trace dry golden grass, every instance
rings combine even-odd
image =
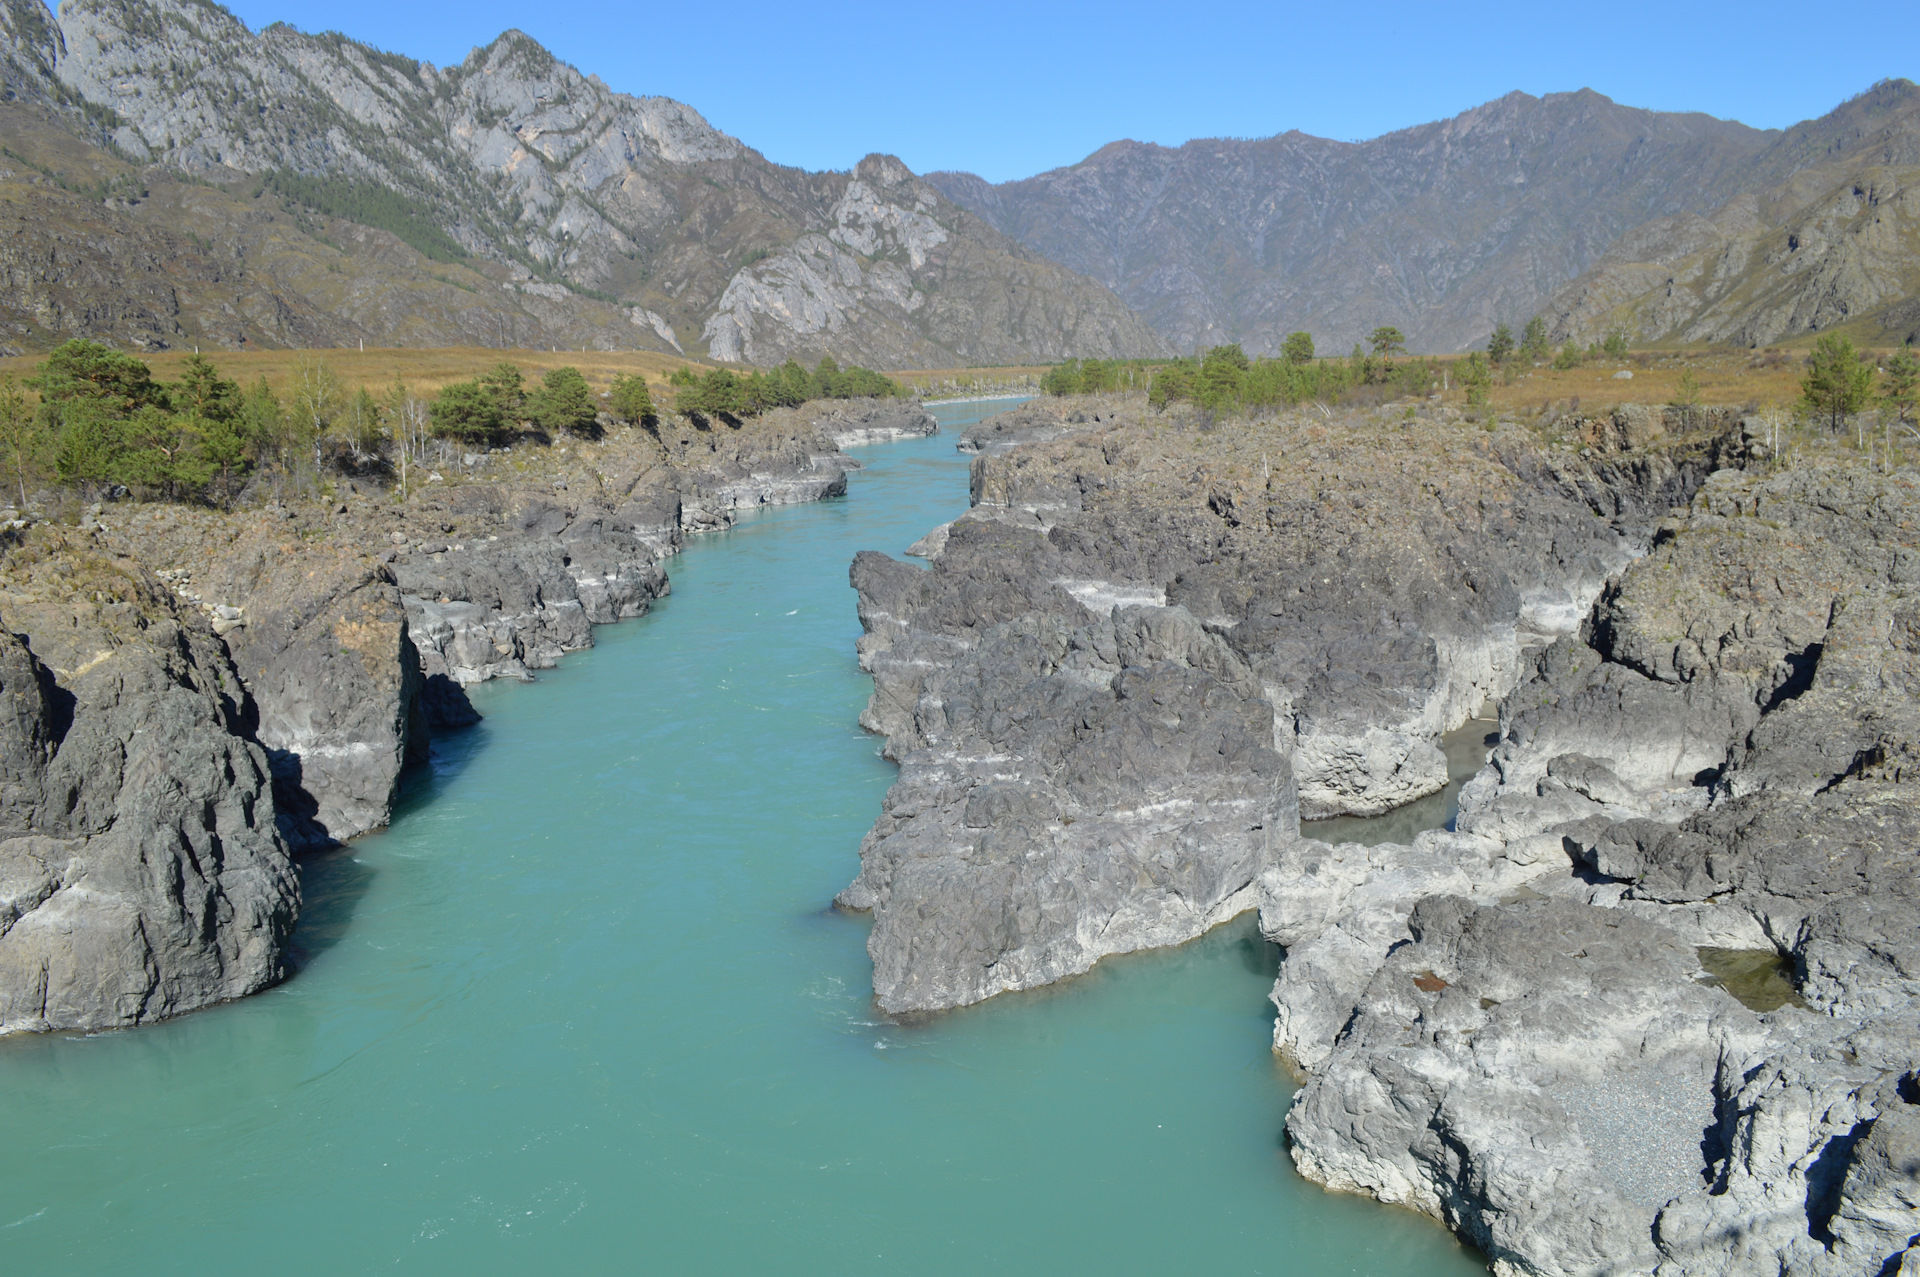
[[[1767,353],[1747,351],[1704,350],[1688,352],[1639,352],[1622,361],[1604,358],[1573,369],[1528,368],[1507,385],[1506,377],[1496,374],[1489,397],[1494,408],[1509,412],[1538,412],[1544,404],[1554,411],[1569,411],[1575,400],[1585,409],[1605,408],[1620,403],[1666,404],[1678,401],[1682,375],[1690,370],[1698,386],[1698,403],[1790,407],[1801,399],[1800,380],[1805,374],[1802,351]],[[1623,369],[1633,373],[1632,380],[1615,380],[1615,373]],[[1447,399],[1464,399],[1456,386]]]
[[[1051,365],[1012,366],[889,371],[886,375],[905,385],[916,387],[934,396],[943,391],[963,393],[969,390],[983,390],[1023,388],[1037,386],[1039,378],[1050,370]]]
[[[532,379],[556,367],[574,366],[597,388],[605,388],[618,375],[643,375],[651,385],[662,386],[672,371],[680,366],[709,367],[705,361],[651,352],[501,350],[489,348],[369,349],[362,351],[349,348],[316,350],[206,351],[206,356],[225,376],[249,385],[263,375],[278,394],[288,392],[303,361],[323,361],[347,388],[364,385],[378,392],[399,376],[414,390],[431,393],[447,383],[471,379],[503,361],[513,363]],[[191,351],[170,351],[139,356],[160,380],[175,380]],[[31,376],[42,361],[39,357],[0,358],[0,375]]]

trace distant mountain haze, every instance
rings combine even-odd
[[[0,0],[0,349],[19,352],[79,334],[135,347],[477,344],[673,350],[756,365],[825,355],[891,369],[1182,354],[1229,341],[1269,355],[1296,329],[1337,355],[1380,325],[1398,326],[1415,352],[1481,346],[1495,325],[1545,315],[1556,339],[1764,343],[1837,325],[1883,341],[1920,332],[1920,89],[1888,80],[1817,120],[1770,132],[1700,114],[1636,110],[1594,92],[1508,95],[1452,118],[1353,143],[1290,132],[1262,139],[1199,139],[1174,148],[1121,140],[1068,167],[996,186],[964,172],[916,176],[894,157],[871,154],[850,172],[809,172],[777,165],[676,100],[618,94],[512,30],[448,68],[279,24],[254,32],[210,0],[67,0],[56,17],[40,0]]]
[[[829,354],[889,368],[1163,353],[1161,340],[1108,290],[1021,247],[882,156],[849,173],[810,173],[774,165],[679,102],[617,94],[513,31],[445,70],[330,34],[308,35],[277,24],[254,34],[222,7],[199,0],[69,0],[55,17],[39,0],[0,0],[0,64],[8,135],[45,153],[72,151],[45,135],[58,124],[94,149],[12,172],[29,207],[13,263],[12,345],[34,345],[52,329],[143,344],[467,343],[707,350],[722,359],[766,362]],[[157,188],[137,198],[73,203],[100,183]],[[153,168],[217,184],[206,196],[156,178]],[[114,293],[129,266],[139,274],[137,303]],[[249,175],[263,179],[248,198],[228,198]],[[85,245],[62,230],[81,214]]]
[[[1844,328],[1873,345],[1920,343],[1920,90],[1909,81],[1887,81],[1823,117],[1791,128],[1751,163],[1740,193],[1712,210],[1655,219],[1622,236],[1586,273],[1557,290],[1543,307],[1556,340],[1591,341],[1617,328],[1637,341],[1762,346],[1814,331]]]
[[[1396,324],[1416,350],[1454,350],[1480,343],[1496,322],[1524,319],[1553,289],[1582,272],[1620,235],[1649,218],[1715,207],[1738,189],[1740,172],[1778,136],[1704,115],[1637,111],[1587,90],[1538,98],[1516,92],[1456,117],[1353,144],[1293,133],[1257,140],[1207,139],[1174,148],[1117,142],[1071,167],[991,188],[962,174],[931,173],[926,180],[1019,241],[1106,284],[1138,309],[1179,350],[1238,340],[1252,353],[1275,354],[1287,331],[1310,330],[1323,351],[1341,351],[1377,325]]]
[[[1120,141],[1069,167],[997,186],[962,173],[929,173],[927,181],[1022,243],[1109,286],[1143,313],[1169,343],[1183,351],[1237,339],[1252,353],[1275,353],[1287,331],[1310,330],[1323,352],[1340,352],[1379,324],[1397,325],[1415,350],[1452,351],[1480,345],[1498,321],[1518,325],[1538,310],[1560,307],[1563,328],[1586,333],[1596,320],[1586,310],[1573,319],[1565,289],[1630,234],[1654,223],[1704,217],[1745,192],[1770,193],[1846,156],[1904,156],[1913,144],[1911,83],[1886,84],[1821,118],[1785,131],[1763,131],[1700,114],[1661,113],[1622,106],[1591,90],[1535,97],[1517,92],[1444,121],[1348,144],[1291,132],[1267,139],[1200,139],[1176,148]],[[1671,326],[1651,320],[1643,339],[1667,338]]]

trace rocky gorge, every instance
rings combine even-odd
[[[969,432],[974,508],[918,545],[931,570],[864,553],[852,565],[875,690],[864,720],[902,767],[840,904],[873,911],[874,988],[882,1010],[911,1017],[1085,972],[1104,955],[1181,942],[1251,907],[1284,955],[1273,991],[1275,1052],[1303,1079],[1286,1118],[1292,1160],[1309,1179],[1435,1215],[1507,1274],[1895,1273],[1920,1268],[1920,1159],[1912,1152],[1920,1030],[1916,1022],[1910,590],[1916,544],[1914,471],[1877,472],[1844,450],[1781,469],[1738,412],[1634,408],[1530,422],[1468,421],[1453,409],[1284,415],[1256,422],[1149,416],[1137,399],[1037,401]],[[1378,847],[1316,840],[1311,817],[1381,812],[1446,784],[1438,737],[1493,702],[1500,730],[1451,827]]]
[[[347,480],[323,497],[273,497],[236,512],[127,501],[93,506],[75,525],[15,520],[0,565],[0,613],[6,633],[5,841],[0,841],[0,1032],[138,1024],[258,990],[287,974],[286,944],[301,903],[295,855],[322,850],[386,823],[407,768],[425,758],[433,733],[477,721],[463,688],[494,678],[523,678],[592,643],[592,627],[643,614],[670,586],[662,564],[688,535],[729,526],[739,510],[840,496],[856,463],[840,447],[935,431],[935,422],[913,401],[818,402],[704,430],[673,418],[648,431],[610,423],[601,435],[459,455],[402,501],[384,487]]]

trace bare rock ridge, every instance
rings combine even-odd
[[[1481,344],[1497,321],[1516,324],[1541,309],[1561,317],[1562,330],[1586,338],[1625,318],[1639,339],[1754,340],[1856,316],[1916,296],[1906,177],[1870,176],[1877,166],[1912,165],[1919,93],[1909,81],[1888,81],[1821,118],[1779,133],[1697,115],[1625,108],[1590,90],[1533,97],[1517,92],[1449,119],[1350,144],[1292,132],[1258,140],[1200,139],[1176,148],[1117,141],[1070,167],[995,186],[965,173],[931,173],[925,180],[1024,244],[1114,289],[1179,351],[1237,339],[1252,353],[1275,353],[1287,331],[1312,330],[1324,350],[1341,351],[1379,323],[1401,326],[1416,349],[1451,351]],[[1785,262],[1788,235],[1819,236],[1815,251]],[[1872,204],[1876,229],[1863,228],[1860,201]],[[1659,290],[1672,278],[1680,292],[1670,301]],[[1851,202],[1839,192],[1866,184]]]
[[[1143,430],[1124,401],[1035,404],[974,430],[976,508],[949,528],[928,573],[865,554],[853,565],[876,690],[866,717],[903,766],[842,904],[875,909],[875,993],[892,1012],[951,1005],[1084,969],[1101,955],[1194,933],[1256,895],[1263,931],[1285,950],[1275,990],[1275,1049],[1305,1077],[1286,1122],[1294,1163],[1313,1180],[1432,1213],[1484,1252],[1498,1274],[1887,1274],[1920,1268],[1920,983],[1920,798],[1913,772],[1920,474],[1834,461],[1772,473],[1758,432],[1722,412],[1694,420],[1643,410],[1492,433],[1451,419],[1234,422],[1203,437],[1166,424]],[[1454,686],[1499,701],[1499,743],[1462,794],[1457,825],[1399,846],[1328,845],[1297,824],[1291,790],[1352,811],[1382,782],[1418,790],[1417,745],[1451,721]],[[1408,738],[1391,749],[1324,748],[1377,735]],[[1528,619],[1526,600],[1553,586],[1561,601]]]
[[[138,1024],[255,991],[281,978],[300,896],[293,853],[319,851],[387,822],[406,767],[426,756],[432,732],[477,721],[463,688],[496,677],[523,678],[592,643],[592,626],[643,614],[669,587],[661,562],[690,533],[729,526],[738,510],[840,495],[856,462],[836,444],[934,432],[934,423],[916,403],[814,403],[711,432],[666,422],[660,437],[618,426],[606,439],[465,457],[461,481],[432,483],[399,506],[379,492],[225,514],[173,505],[101,505],[76,530],[45,524],[5,532],[0,576],[0,1032]]]
[[[928,572],[866,553],[852,567],[865,631],[859,650],[876,686],[864,718],[903,770],[862,850],[862,873],[839,902],[874,912],[875,991],[888,1011],[938,1010],[1084,970],[1104,954],[1178,942],[1249,906],[1251,885],[1294,840],[1298,818],[1382,811],[1443,787],[1447,765],[1434,740],[1520,680],[1524,644],[1574,628],[1607,579],[1636,553],[1652,520],[1720,463],[1725,438],[1711,431],[1594,463],[1544,450],[1517,432],[1491,435],[1437,409],[1411,425],[1319,424],[1302,416],[1210,433],[1145,423],[1139,401],[1035,402],[966,433],[962,448],[974,448],[972,512],[946,529]]]
[[[0,4],[0,133],[26,162],[10,173],[20,217],[0,338],[22,349],[52,343],[49,334],[107,337],[152,349],[182,345],[472,344],[698,351],[750,363],[827,354],[885,368],[1160,353],[1160,340],[1111,292],[1003,236],[886,157],[869,157],[852,173],[809,173],[772,164],[677,101],[615,93],[512,30],[448,69],[277,23],[256,34],[220,6],[188,0],[70,0],[53,15],[37,0]]]

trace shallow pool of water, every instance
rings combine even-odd
[[[1460,789],[1487,761],[1489,750],[1497,740],[1497,721],[1489,715],[1468,720],[1463,726],[1441,737],[1440,744],[1448,763],[1448,784],[1441,790],[1375,817],[1343,816],[1301,823],[1303,836],[1331,843],[1353,842],[1368,846],[1410,843],[1418,833],[1432,829],[1451,829],[1458,812]]]
[[[966,464],[946,436],[865,449],[848,499],[773,512],[694,543],[670,565],[675,592],[649,618],[597,631],[599,645],[528,686],[477,688],[484,725],[443,741],[389,830],[307,863],[299,975],[266,994],[138,1031],[0,1040],[7,1131],[0,1171],[0,1250],[9,1273],[272,1271],[281,1273],[583,1271],[974,1274],[1178,1271],[1447,1277],[1485,1270],[1436,1225],[1410,1213],[1320,1191],[1293,1175],[1281,1132],[1290,1086],[1269,1052],[1273,955],[1245,918],[1181,949],[1108,961],[1089,977],[902,1028],[871,1008],[865,920],[827,907],[857,868],[856,848],[895,772],[855,722],[870,685],[852,659],[858,628],[846,567],[857,549],[901,549],[966,506]]]

